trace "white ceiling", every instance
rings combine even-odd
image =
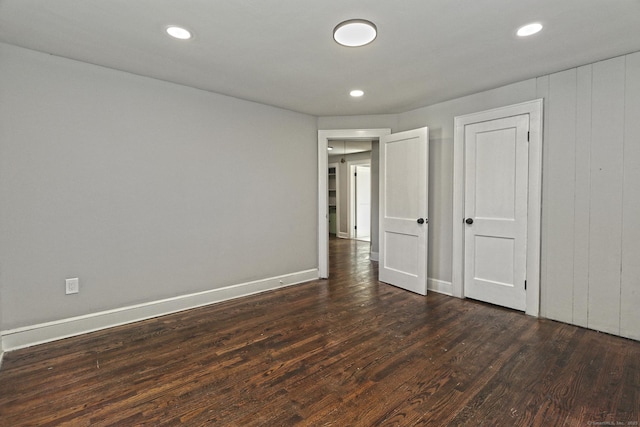
[[[340,156],[349,154],[353,154],[363,152],[367,152],[372,150],[372,141],[368,140],[364,141],[356,140],[329,140],[328,145],[329,147],[333,147],[333,149],[328,151],[329,156]]]
[[[0,41],[48,53],[318,116],[396,113],[588,63],[640,50],[640,0],[218,0],[0,0]],[[343,48],[332,40],[332,30],[339,22],[354,18],[368,19],[377,24],[379,37],[367,47]],[[169,24],[184,25],[196,35],[191,41],[170,39],[163,31]],[[514,35],[518,26],[539,20],[545,27],[542,33],[520,40]],[[366,95],[358,100],[347,95],[353,87],[363,89]]]

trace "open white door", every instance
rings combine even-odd
[[[371,167],[368,165],[357,165],[355,168],[355,213],[356,223],[355,235],[356,239],[361,240],[370,241],[371,213]]]
[[[425,296],[427,291],[428,187],[428,127],[380,137],[380,219],[379,252],[379,280]]]

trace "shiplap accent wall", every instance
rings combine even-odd
[[[543,182],[542,267],[542,293],[541,316],[635,339],[640,339],[640,52],[541,77],[537,81],[537,95],[545,99],[545,120]]]

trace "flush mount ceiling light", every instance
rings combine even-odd
[[[191,32],[184,28],[176,26],[170,26],[166,28],[166,32],[171,36],[175,38],[183,40],[187,40],[191,38],[192,36]]]
[[[341,45],[349,47],[357,47],[366,45],[372,42],[377,37],[377,28],[372,22],[360,19],[353,19],[342,22],[334,28],[333,33],[334,40]]]
[[[328,146],[327,148],[329,151],[333,150],[333,147],[332,146]]]
[[[361,90],[357,89],[350,91],[350,96],[355,97],[362,97],[364,94],[365,93]]]
[[[532,35],[537,33],[542,30],[543,26],[539,23],[532,23],[521,27],[518,29],[516,34],[521,37],[524,37]]]

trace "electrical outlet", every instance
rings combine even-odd
[[[79,278],[69,278],[71,279],[66,279],[65,285],[66,283],[65,292],[67,294],[77,294],[79,291]]]

